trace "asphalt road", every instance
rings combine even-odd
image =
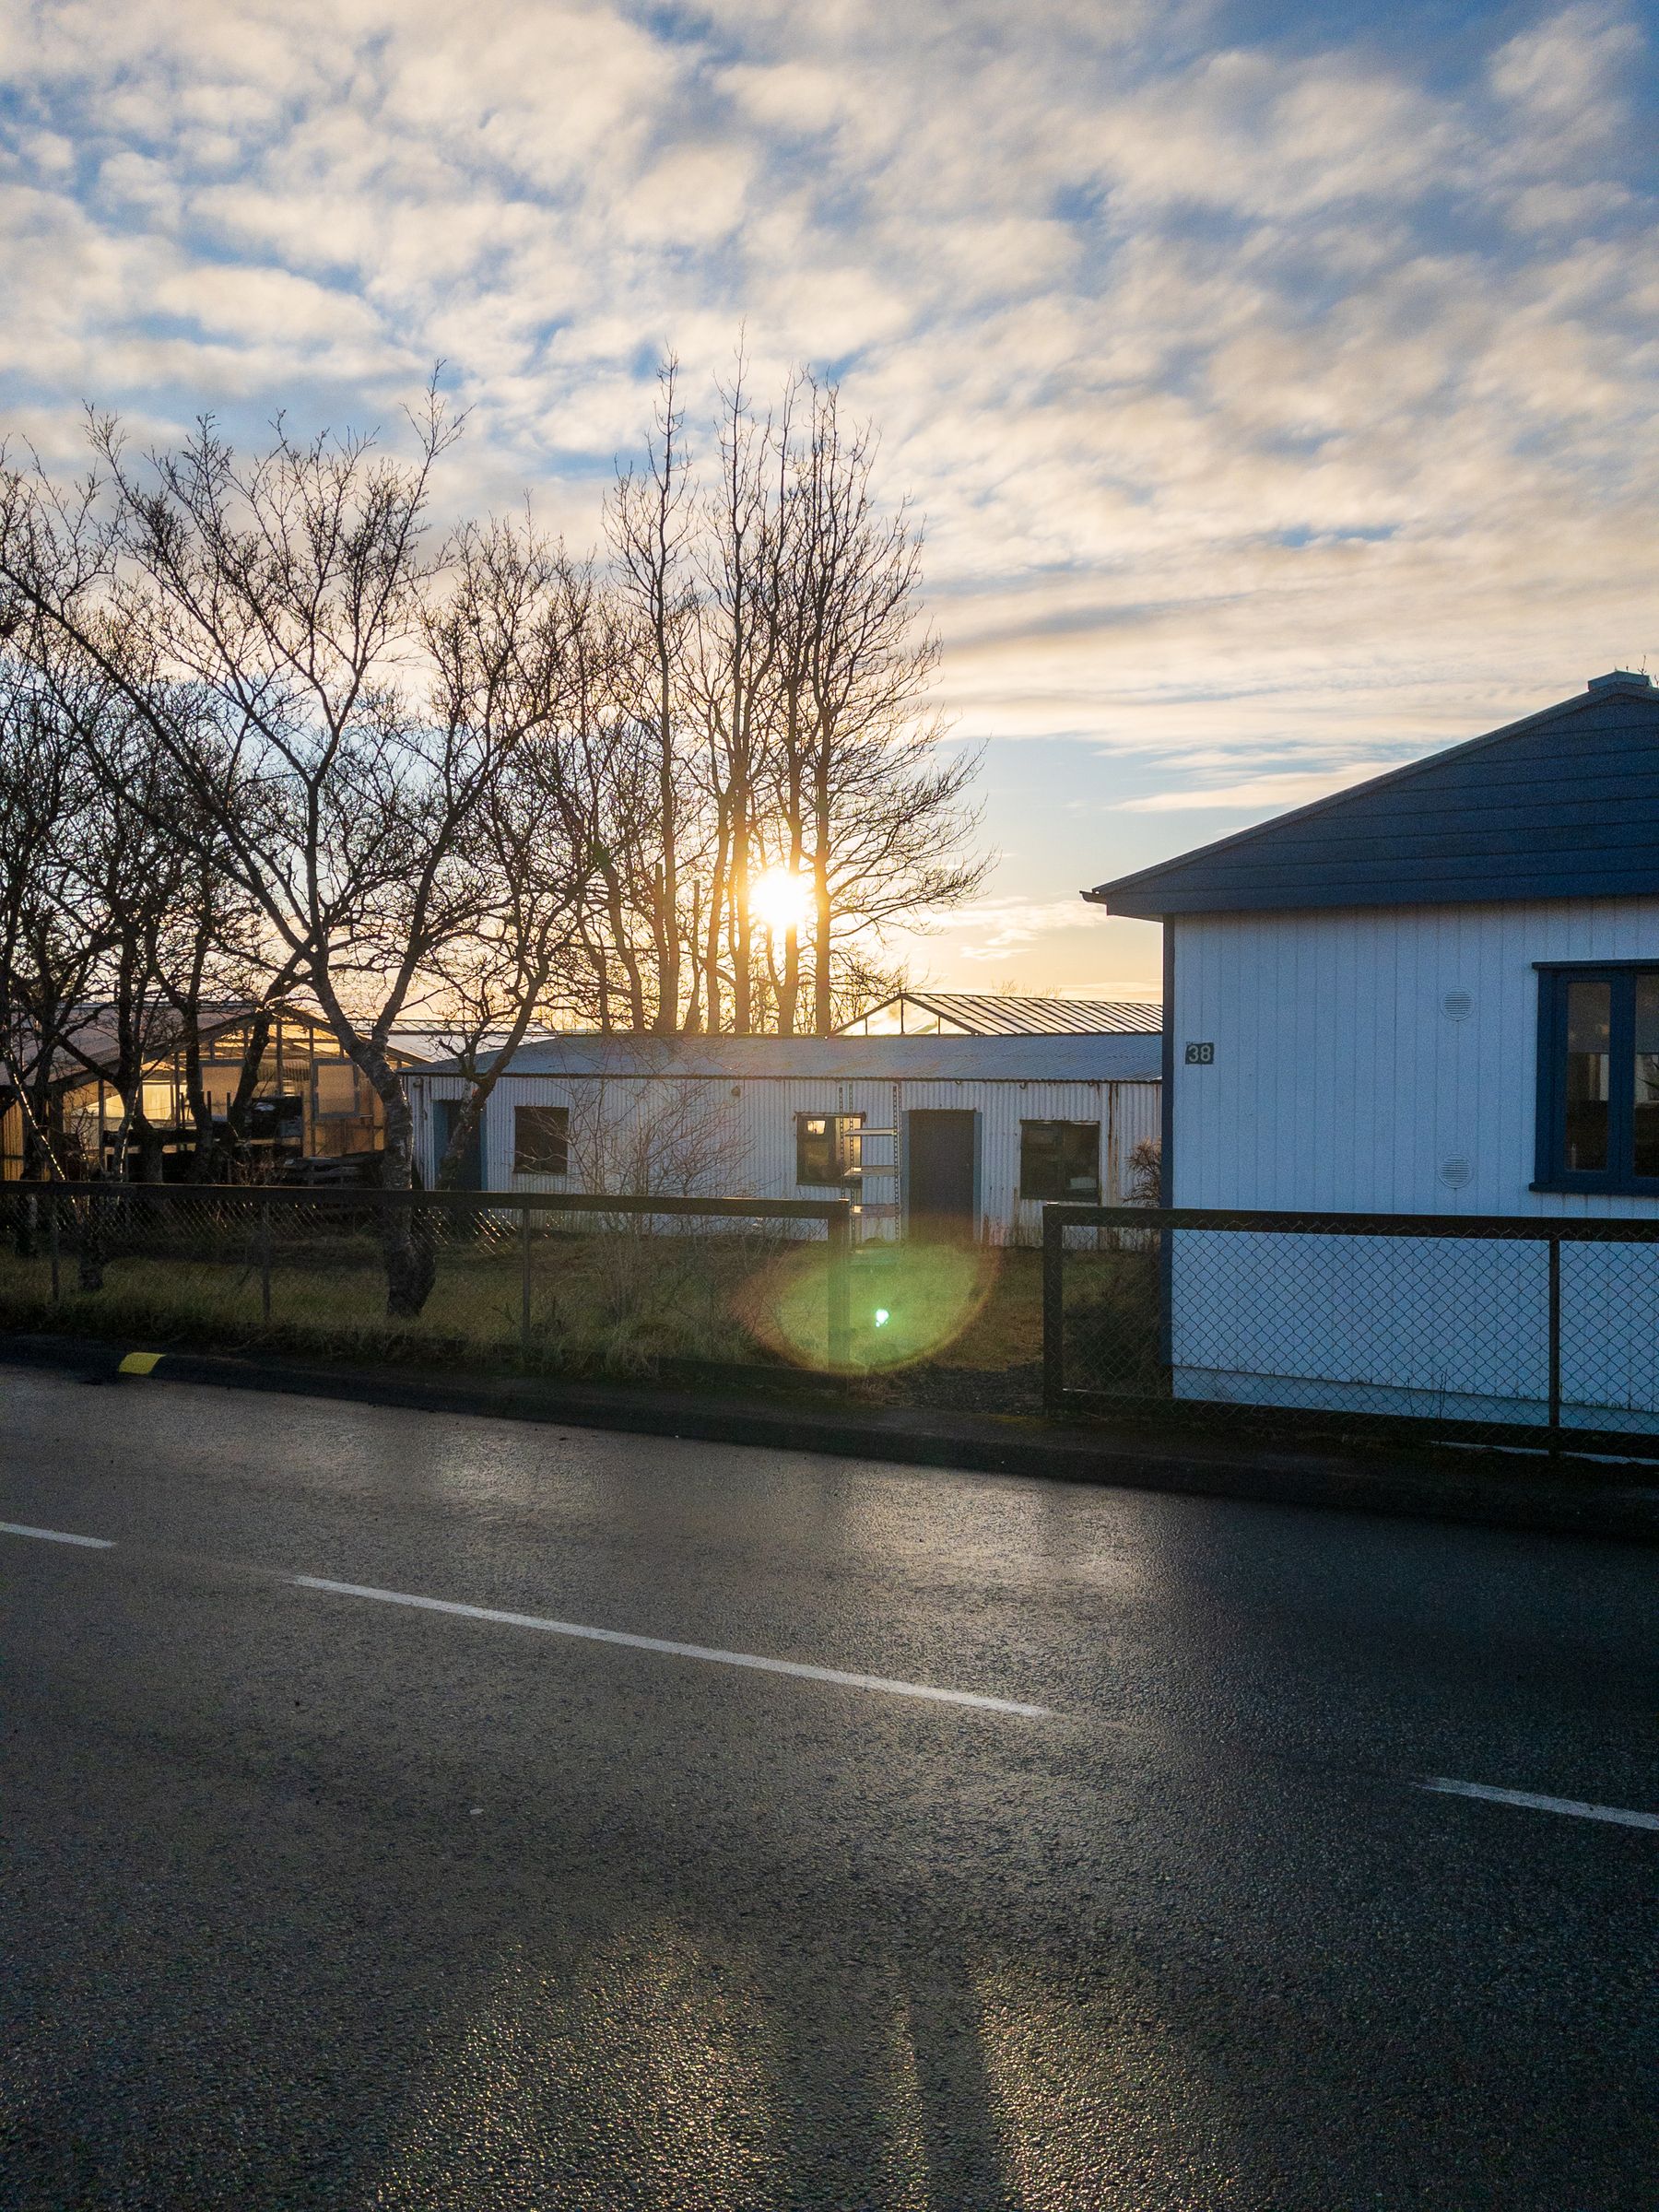
[[[100,1385],[0,1368],[0,1618],[5,1666],[0,1898],[0,2204],[33,2207],[1431,2207],[1588,2212],[1659,2204],[1658,1826],[1423,1789],[1430,1776],[1636,1814],[1659,1812],[1655,1558],[1637,1549],[140,1382]]]

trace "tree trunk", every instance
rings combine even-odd
[[[815,905],[815,935],[813,973],[813,1033],[828,1037],[832,1029],[832,985],[831,944],[832,906],[829,877],[830,837],[830,799],[826,757],[815,776],[813,877]]]
[[[424,1208],[394,1202],[381,1208],[381,1240],[387,1283],[387,1318],[414,1320],[423,1311],[436,1278],[436,1253],[432,1218]],[[373,1040],[355,1040],[350,1055],[370,1079],[382,1103],[384,1130],[381,1186],[388,1192],[409,1192],[414,1184],[413,1117],[402,1075]]]
[[[274,1023],[274,1014],[268,1011],[255,1013],[249,1020],[243,1058],[235,1092],[229,1102],[227,1116],[227,1148],[231,1163],[251,1167],[248,1124]]]

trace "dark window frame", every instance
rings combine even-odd
[[[569,1171],[569,1105],[515,1101],[513,1107],[513,1173],[565,1176]],[[520,1117],[527,1114],[553,1119],[558,1124],[548,1133],[559,1164],[552,1165],[543,1159],[529,1159],[520,1135]]]
[[[1659,976],[1659,958],[1622,961],[1535,963],[1538,982],[1536,1141],[1533,1191],[1659,1196],[1659,1175],[1637,1175],[1634,1165],[1635,994],[1639,976]],[[1607,1168],[1593,1171],[1566,1166],[1568,986],[1576,982],[1604,982],[1609,986]]]
[[[1102,1124],[1098,1121],[1085,1121],[1048,1117],[1019,1121],[1019,1199],[1030,1202],[1099,1204],[1101,1191],[1100,1149]],[[1038,1188],[1029,1150],[1034,1150],[1030,1132],[1088,1131],[1092,1133],[1093,1183],[1088,1192],[1073,1188],[1067,1176],[1064,1143],[1056,1150],[1057,1188]]]
[[[844,1132],[864,1127],[866,1116],[861,1112],[800,1112],[795,1114],[795,1186],[815,1189],[841,1189],[846,1184],[853,1163],[849,1159]],[[826,1147],[824,1157],[832,1171],[825,1176],[808,1171],[813,1163],[808,1151],[809,1145]],[[809,1128],[814,1122],[825,1124],[821,1132]]]

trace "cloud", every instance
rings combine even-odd
[[[1305,805],[1368,780],[1394,763],[1358,763],[1343,769],[1266,774],[1227,785],[1211,786],[1198,785],[1126,798],[1119,802],[1123,810],[1137,814],[1206,809],[1282,810]]]
[[[880,427],[884,477],[924,512],[944,699],[963,734],[1002,745],[1073,744],[1075,774],[1056,780],[1057,821],[1083,780],[1102,815],[1128,815],[1154,859],[1194,807],[1275,807],[1547,702],[1595,671],[1659,645],[1648,572],[1659,463],[1659,238],[1652,59],[1641,15],[1615,5],[1540,6],[1435,49],[1383,11],[1274,10],[1275,33],[1215,35],[1206,6],[947,0],[715,0],[693,14],[583,0],[502,0],[471,12],[432,0],[0,1],[0,268],[5,422],[66,454],[82,398],[121,407],[157,435],[213,406],[239,419],[385,422],[439,355],[472,420],[444,496],[507,502],[526,484],[542,510],[591,532],[597,481],[649,420],[654,356],[677,345],[694,394],[727,365],[741,324],[759,380],[803,357],[841,374],[849,407]],[[1065,958],[1112,943],[1050,893],[1051,858],[1030,838],[971,925],[936,939],[941,959]],[[1104,873],[1083,846],[1067,849],[1066,880]]]

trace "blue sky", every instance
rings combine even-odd
[[[716,0],[706,7],[363,0],[0,4],[1,420],[68,465],[83,399],[123,410],[145,437],[168,437],[202,406],[254,426],[282,405],[300,422],[389,422],[436,357],[474,416],[444,494],[456,506],[535,500],[580,544],[592,537],[602,481],[648,417],[653,358],[669,343],[704,386],[728,363],[740,322],[761,382],[796,359],[832,368],[883,435],[883,472],[928,518],[930,606],[945,644],[942,689],[963,739],[986,741],[987,830],[1003,856],[984,898],[914,948],[916,970],[958,986],[1155,990],[1154,935],[1083,909],[1075,890],[1564,696],[1599,670],[1659,654],[1653,562],[1659,305],[1653,15],[1623,6],[1318,7],[1095,0]]]

